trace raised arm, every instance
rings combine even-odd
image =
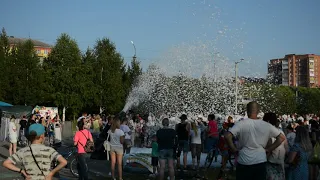
[[[286,140],[286,137],[281,133],[276,137],[276,141],[266,148],[267,153],[270,153],[271,152],[279,146],[280,146],[282,142]]]
[[[67,165],[67,161],[63,156],[59,156],[57,159],[57,160],[59,163],[54,169],[50,171],[50,172],[46,177],[46,179],[52,179],[55,173],[56,174],[58,172]]]

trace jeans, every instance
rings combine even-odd
[[[219,138],[217,137],[208,137],[206,140],[206,149],[208,152],[212,149],[217,147],[218,142]]]
[[[86,154],[84,153],[78,153],[77,159],[78,158],[77,168],[79,175],[79,180],[88,180],[88,169],[86,161]]]

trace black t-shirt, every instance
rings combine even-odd
[[[108,132],[111,127],[111,125],[110,124],[106,124],[106,125],[103,130],[99,135],[99,138],[106,140],[108,136]]]
[[[28,129],[31,125],[36,123],[36,121],[31,119],[27,122],[27,127]]]
[[[167,149],[173,149],[175,145],[176,131],[174,129],[170,129],[164,128],[163,129],[159,129],[156,134],[157,138],[158,148],[158,150]]]
[[[186,130],[187,124],[185,123],[179,123],[176,128],[179,141],[180,140],[188,140],[189,137],[187,129]]]
[[[23,119],[21,119],[19,123],[20,125],[20,130],[22,130],[26,128],[27,126],[27,120]]]

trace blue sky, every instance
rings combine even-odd
[[[208,45],[212,51],[219,51],[221,55],[232,61],[242,58],[246,59],[245,63],[240,66],[240,75],[265,75],[267,71],[267,63],[269,59],[282,57],[286,54],[295,53],[309,53],[320,54],[320,17],[319,10],[320,0],[283,0],[279,1],[273,0],[163,0],[159,1],[143,0],[94,0],[90,1],[80,0],[58,0],[50,1],[30,0],[26,1],[18,0],[2,0],[0,8],[0,26],[6,28],[8,34],[17,37],[29,37],[53,44],[58,36],[63,32],[67,33],[78,42],[80,49],[84,51],[88,46],[92,47],[98,38],[109,37],[116,45],[118,50],[128,63],[134,52],[130,41],[133,40],[137,48],[137,56],[145,69],[149,64],[161,59],[171,49],[183,43],[193,45],[195,41]]]

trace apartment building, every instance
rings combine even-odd
[[[40,63],[42,64],[44,58],[48,57],[49,53],[51,52],[52,46],[43,42],[36,40],[30,39],[32,42],[34,44],[34,48],[38,57],[40,58]],[[11,48],[15,46],[20,43],[22,43],[28,40],[30,40],[26,38],[16,38],[13,36],[9,36],[8,39],[10,47]]]
[[[289,54],[284,57],[285,58],[273,59],[268,63],[268,76],[271,82],[275,84],[295,87],[299,86],[306,87],[320,87],[320,55],[310,54],[297,55],[295,54]]]

